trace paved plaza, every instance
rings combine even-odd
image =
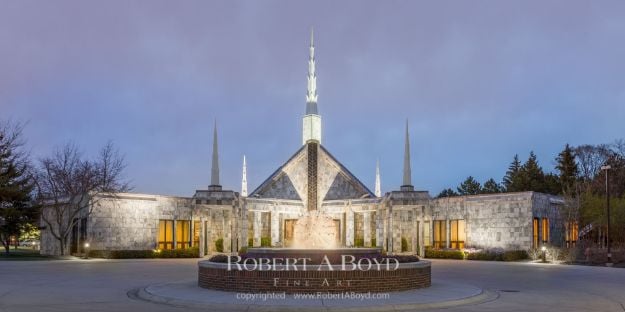
[[[193,282],[197,275],[197,259],[121,260],[94,260],[30,261],[0,261],[2,276],[0,284],[0,311],[217,311],[258,310],[271,311],[275,308],[261,301],[251,302],[235,298],[234,294],[217,296],[212,291],[195,288]],[[470,261],[434,260],[432,265],[433,287],[429,289],[412,293],[392,294],[386,299],[370,299],[369,303],[355,303],[358,308],[367,311],[384,309],[391,310],[412,309],[402,303],[419,301],[425,304],[411,306],[416,310],[477,311],[625,311],[625,269],[561,265]],[[188,297],[193,304],[185,304],[184,300],[156,303],[148,300],[138,294],[147,290],[153,293],[167,291],[167,285],[172,285]],[[314,307],[317,311],[341,309],[347,305],[332,300],[310,301],[300,301],[300,309]],[[469,300],[457,300],[451,305],[426,305],[437,299],[451,299],[465,297]],[[201,301],[211,300],[211,296],[222,301],[223,305],[202,305]],[[288,298],[280,305],[298,303],[292,298]]]

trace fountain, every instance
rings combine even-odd
[[[338,234],[333,220],[327,216],[313,211],[299,219],[294,226],[293,246],[289,248],[249,248],[237,255],[218,255],[206,260],[199,262],[199,274],[198,283],[200,287],[225,291],[248,292],[252,293],[263,292],[308,293],[326,292],[330,293],[353,292],[387,292],[429,287],[431,283],[430,262],[421,260],[414,256],[387,255],[381,248],[353,248],[339,247],[337,241]]]

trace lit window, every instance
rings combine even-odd
[[[430,232],[431,230],[429,221],[425,221],[423,227],[423,236],[424,246],[431,246],[431,237]]]
[[[568,247],[573,247],[575,246],[578,239],[579,234],[578,227],[578,223],[575,221],[574,221],[567,222],[566,227],[567,234],[566,237],[567,237],[566,242]]]
[[[435,220],[434,223],[434,248],[445,248],[447,247],[446,242],[446,221],[444,220]]]
[[[176,223],[176,248],[179,249],[184,249],[190,247],[190,225],[191,221],[189,220],[177,220]]]
[[[539,246],[539,220],[538,218],[534,218],[533,221],[533,246],[534,248],[538,248]]]
[[[542,240],[543,244],[545,244],[549,243],[549,221],[547,218],[543,218],[542,221]]]
[[[158,248],[160,249],[173,249],[173,220],[159,220],[159,225]]]
[[[459,249],[464,248],[466,239],[466,234],[465,227],[466,225],[465,220],[451,220],[450,222],[451,232],[450,247],[454,249]]]

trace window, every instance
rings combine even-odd
[[[446,231],[447,233],[446,225],[446,221],[444,220],[437,220],[435,221],[434,222],[434,248],[445,248],[447,247],[446,240]]]
[[[173,249],[173,220],[159,220],[159,225],[158,248],[160,249]]]
[[[425,221],[423,227],[423,242],[425,247],[431,246],[431,237],[430,232],[431,230],[429,221]]]
[[[181,249],[190,248],[190,238],[191,240],[190,231],[191,220],[176,220],[176,248]]]
[[[465,226],[466,225],[465,220],[451,220],[450,223],[451,230],[450,247],[454,249],[459,249],[464,248],[466,239],[466,235]]]
[[[533,248],[538,248],[539,246],[539,220],[538,218],[534,218],[533,221],[533,232],[532,230],[533,235],[532,244]]]
[[[197,247],[199,247],[200,243],[200,237],[201,225],[200,221],[194,221],[193,224],[193,242],[192,246]]]
[[[566,223],[566,241],[567,247],[573,247],[575,246],[578,239],[579,234],[578,227],[578,223],[575,221],[571,221]]]
[[[542,226],[542,243],[545,244],[549,243],[549,221],[547,218],[543,218],[542,221],[541,228]]]

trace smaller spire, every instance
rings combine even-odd
[[[379,158],[376,163],[376,168],[375,187],[375,196],[377,197],[381,197],[381,186],[380,177],[379,162]]]
[[[214,123],[213,145],[212,156],[211,179],[210,185],[213,186],[218,186],[220,185],[219,178],[219,168],[218,145],[217,126],[216,119]]]
[[[408,124],[408,120],[406,118],[405,135],[405,145],[404,158],[403,179],[403,183],[400,190],[406,191],[410,191],[414,190],[411,180],[411,174],[410,151],[410,145]]]
[[[243,197],[247,197],[248,195],[247,185],[246,168],[246,157],[247,156],[243,155],[243,162],[242,177],[241,196]]]

